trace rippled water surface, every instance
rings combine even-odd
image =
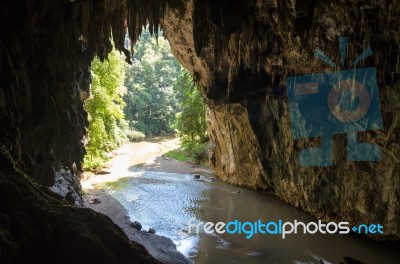
[[[295,235],[290,235],[284,240],[278,235],[266,235],[258,234],[247,240],[243,234],[239,235],[221,234],[223,235],[188,234],[188,220],[193,217],[198,221],[229,222],[234,220],[255,222],[259,219],[264,222],[281,220],[286,221],[299,221],[308,222],[317,220],[298,209],[288,205],[273,197],[259,191],[249,190],[218,181],[211,181],[209,177],[203,175],[200,180],[194,180],[193,175],[146,171],[136,171],[130,173],[129,177],[101,186],[126,208],[132,221],[140,221],[145,229],[152,227],[156,229],[158,234],[169,237],[176,243],[179,250],[195,263],[318,263],[321,258],[327,263],[340,263],[346,255],[367,263],[400,263],[400,252],[378,243],[363,238],[346,235],[299,234]]]

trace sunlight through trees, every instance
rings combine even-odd
[[[185,149],[198,157],[205,154],[207,138],[204,100],[200,92],[195,85],[189,73],[171,54],[169,43],[162,36],[161,31],[157,40],[146,30],[136,44],[131,65],[126,64],[124,55],[114,49],[103,62],[97,57],[93,60],[91,68],[92,76],[91,97],[85,101],[85,109],[88,113],[89,126],[88,131],[89,141],[86,147],[86,154],[84,160],[84,169],[95,171],[103,167],[111,152],[126,142],[141,140],[144,136],[163,135],[175,133],[183,139]]]

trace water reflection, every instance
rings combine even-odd
[[[246,239],[244,234],[240,235],[221,234],[223,235],[188,234],[188,221],[194,216],[198,221],[227,222],[235,220],[255,222],[259,219],[264,222],[281,220],[286,221],[296,220],[305,222],[316,221],[316,219],[295,208],[284,203],[277,199],[262,192],[249,190],[203,177],[199,180],[194,180],[193,175],[146,171],[134,171],[126,178],[102,186],[128,210],[131,220],[141,222],[145,230],[151,227],[156,229],[158,234],[169,237],[176,243],[179,250],[196,263],[318,263],[320,259],[324,259],[325,263],[340,263],[344,256],[350,256],[366,263],[400,263],[400,252],[366,239],[345,235],[302,234],[290,235],[284,240],[278,235],[266,235],[256,234],[250,239]]]

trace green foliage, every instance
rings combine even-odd
[[[184,150],[186,150],[189,155],[190,159],[195,163],[199,163],[206,159],[207,159],[208,142],[201,142],[197,140],[192,140],[194,141],[187,141],[182,143],[182,146]]]
[[[181,148],[169,151],[170,152],[165,153],[166,156],[180,161],[191,161],[196,164],[198,164],[207,159],[208,142],[202,142],[195,140],[193,141],[188,141],[182,142],[181,147]]]
[[[122,99],[122,95],[125,90],[123,83],[125,72],[124,56],[119,53],[114,48],[109,55],[107,60],[101,61],[96,57],[93,61],[91,67],[92,80],[91,91],[91,97],[85,101],[85,109],[88,113],[89,126],[88,129],[89,142],[86,146],[86,154],[84,158],[84,169],[89,170],[95,170],[103,166],[107,156],[107,152],[111,151],[123,144],[127,139],[124,131],[128,129],[128,125],[124,119],[124,115],[123,111],[124,103]]]
[[[149,32],[145,31],[136,45],[132,65],[128,67],[125,82],[127,88],[127,92],[123,98],[126,104],[124,111],[126,119],[130,121],[130,127],[140,131],[148,135],[160,135],[175,131],[186,140],[198,140],[202,142],[207,141],[204,100],[199,90],[196,87],[188,71],[182,68],[172,55],[167,41],[161,37],[157,39],[151,37]],[[162,32],[159,32],[159,36],[162,36]]]
[[[140,141],[144,139],[145,138],[145,134],[139,131],[133,130],[134,129],[129,129],[126,134],[127,138],[128,136],[129,141]]]
[[[185,155],[187,160],[191,160],[195,163],[200,163],[207,158],[208,142],[207,128],[204,99],[189,73],[186,69],[182,69],[178,78],[174,84],[173,88],[178,104],[180,111],[175,116],[175,120],[172,126],[176,133],[183,138],[182,147],[181,153],[175,153],[178,154]]]
[[[126,104],[124,111],[126,119],[130,121],[130,127],[140,131],[148,135],[162,135],[166,133],[172,132],[171,125],[177,110],[177,103],[172,86],[179,74],[181,66],[174,58],[170,51],[169,43],[160,36],[157,40],[150,36],[149,31],[145,31],[136,45],[133,61],[132,65],[128,67],[125,82],[127,89],[127,93],[123,98]],[[160,31],[159,36],[163,35]]]
[[[184,141],[198,141],[202,143],[207,141],[207,128],[205,112],[205,106],[204,99],[199,90],[195,85],[188,71],[184,68],[174,85],[174,89],[181,111],[175,115],[175,121],[172,127],[183,137]]]
[[[174,149],[176,150],[172,150],[165,153],[166,156],[173,159],[181,161],[186,161],[190,160],[189,154],[186,150],[178,149]]]
[[[195,142],[190,151],[192,160],[196,163],[199,163],[208,158],[207,156],[208,152],[208,142],[200,143],[202,142]]]
[[[87,153],[84,159],[84,170],[95,170],[103,166],[108,157],[107,153],[117,148],[128,140],[135,141],[143,139],[145,135],[161,135],[175,131],[184,138],[183,151],[169,154],[180,160],[192,159],[198,162],[205,157],[207,140],[204,99],[194,83],[187,70],[182,70],[181,66],[172,55],[167,41],[161,37],[157,39],[150,36],[149,32],[145,31],[136,46],[132,65],[126,66],[123,55],[114,50],[109,54],[108,59],[102,62],[96,57],[92,63],[92,77],[91,96],[85,103],[85,109],[88,113],[89,123],[89,142],[86,147]],[[158,36],[163,36],[161,31]]]

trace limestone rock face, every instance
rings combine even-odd
[[[226,105],[216,106],[212,109],[208,109],[208,121],[210,129],[211,145],[210,149],[211,153],[211,161],[217,175],[222,179],[230,183],[239,185],[252,186],[265,189],[270,187],[266,181],[267,177],[260,158],[262,156],[260,147],[256,137],[252,129],[249,119],[247,109],[239,104],[230,104]]]
[[[219,1],[215,3],[208,1],[189,1],[185,3],[185,11],[182,16],[169,8],[162,24],[165,35],[170,42],[174,54],[192,74],[207,100],[211,143],[210,160],[218,176],[225,181],[254,188],[271,190],[280,198],[322,219],[329,220],[345,220],[354,224],[379,222],[385,226],[385,238],[400,238],[400,143],[400,103],[400,31],[400,4],[386,1],[261,1]],[[344,69],[369,46],[375,52],[356,67],[376,67],[380,102],[383,121],[383,129],[371,132],[358,132],[359,142],[370,142],[378,145],[381,151],[381,160],[377,162],[347,162],[347,138],[345,134],[333,136],[334,165],[330,167],[305,167],[298,163],[299,152],[303,149],[320,144],[319,139],[294,140],[291,129],[285,80],[290,76],[328,72],[338,70],[313,57],[314,50],[319,47],[336,62],[340,62],[338,38],[342,36],[350,38]]]

